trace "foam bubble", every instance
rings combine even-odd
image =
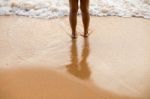
[[[69,15],[69,5],[68,0],[0,0],[0,15],[16,15],[32,17],[43,18],[54,18],[58,17],[65,16]],[[150,18],[150,0],[91,0],[90,5],[90,14],[94,16],[113,16],[130,17],[137,17]]]

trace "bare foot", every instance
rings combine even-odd
[[[87,33],[86,34],[82,34],[80,35],[84,37],[85,38],[89,38],[87,37],[91,34]]]
[[[71,37],[72,39],[76,39],[77,37],[77,35],[76,34],[72,34]]]
[[[89,35],[89,33],[87,33],[83,35],[85,36],[83,37],[87,38]]]
[[[93,31],[91,30],[90,29],[88,33],[81,34],[81,36],[83,36],[85,38],[89,37],[89,35],[91,35]]]

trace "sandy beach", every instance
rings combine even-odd
[[[70,38],[70,28],[69,24],[68,17],[59,18],[55,19],[42,19],[30,18],[18,16],[0,16],[0,99],[84,99],[82,98],[89,99],[150,99],[149,91],[150,93],[150,52],[150,20],[141,18],[132,18],[110,17],[91,17],[90,32],[89,38],[85,39],[79,35],[83,34],[81,16],[78,17],[78,25],[77,29],[78,33],[78,37],[75,41]]]

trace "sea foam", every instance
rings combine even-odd
[[[0,15],[16,15],[32,17],[39,18],[54,18],[58,17],[67,16],[69,15],[69,0],[0,0]],[[150,0],[91,0],[90,3],[90,14],[94,16],[113,16],[130,17],[137,17],[150,18]],[[80,15],[80,10],[79,13]]]

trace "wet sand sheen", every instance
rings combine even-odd
[[[71,63],[66,66],[68,72],[73,75],[79,78],[84,80],[85,79],[89,79],[91,74],[90,68],[89,68],[87,60],[89,55],[90,50],[89,45],[88,39],[86,39],[88,38],[84,39],[84,42],[81,56],[81,60],[79,62],[78,56],[79,52],[78,54],[77,46],[77,42],[76,40],[72,40],[72,44],[70,49],[71,49],[70,53],[71,53],[70,57],[71,61]]]
[[[77,79],[73,79],[67,75],[63,73],[56,71],[44,68],[35,68],[29,69],[25,68],[23,69],[11,69],[1,70],[0,73],[0,97],[3,99],[50,99],[48,98],[57,99],[84,99],[82,98],[91,99],[107,99],[108,97],[112,99],[136,99],[136,98],[114,94],[110,92],[104,90],[100,90],[95,87],[92,85],[84,83],[80,83]]]
[[[71,80],[67,78],[59,73],[46,69],[21,69],[19,70],[9,70],[0,72],[0,95],[1,99],[51,99],[49,98],[56,99],[81,99],[85,98],[90,99],[99,99],[100,96],[89,88],[85,86]]]
[[[150,89],[149,84],[150,80],[149,79],[150,71],[149,65],[150,37],[149,33],[150,31],[149,24],[150,26],[150,21],[145,19],[137,18],[129,18],[107,17],[91,17],[91,23],[90,30],[93,31],[89,38],[85,39],[79,35],[83,34],[81,17],[78,17],[79,20],[78,25],[78,40],[72,40],[69,35],[70,29],[68,18],[64,18],[51,20],[44,20],[21,17],[12,17],[1,16],[0,19],[0,89],[0,97],[3,97],[3,99],[31,99],[45,98],[49,98],[58,99],[64,97],[64,99],[108,99],[149,99],[149,91]]]

